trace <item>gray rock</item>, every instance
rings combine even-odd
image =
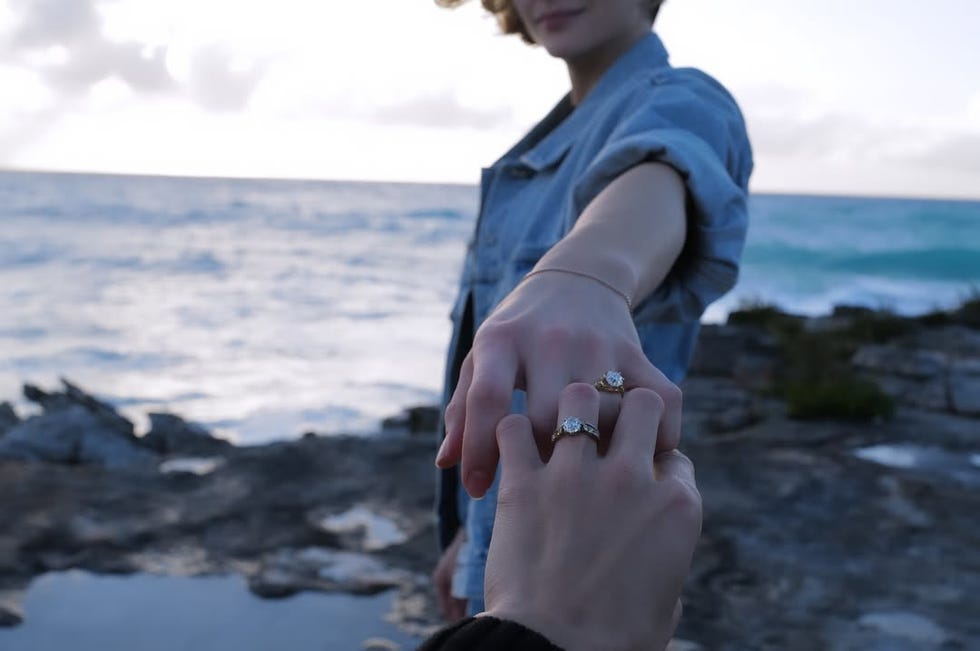
[[[705,424],[709,431],[716,433],[734,432],[759,422],[765,417],[753,405],[749,404],[735,405],[707,417]]]
[[[939,328],[925,330],[918,333],[907,342],[910,347],[939,351],[948,355],[951,359],[975,357],[980,353],[980,330],[972,329],[961,326],[947,326]]]
[[[737,355],[729,374],[739,386],[753,391],[764,392],[771,391],[775,386],[782,371],[783,363],[775,353],[762,353],[750,351]]]
[[[401,414],[383,419],[381,428],[383,432],[390,434],[395,433],[406,433],[410,435],[417,435],[434,434],[439,427],[441,415],[441,409],[436,406],[421,405],[405,409]]]
[[[17,626],[23,622],[24,616],[23,610],[20,603],[20,595],[18,594],[5,591],[0,591],[0,628]]]
[[[19,423],[20,419],[9,402],[2,402],[0,405],[0,437],[8,430]]]
[[[159,453],[171,455],[176,454],[192,456],[208,456],[220,454],[231,448],[232,444],[226,440],[213,437],[207,430],[197,424],[189,423],[176,415],[164,413],[149,413],[151,430],[140,440],[141,444]]]
[[[258,572],[249,577],[248,581],[250,590],[257,595],[268,598],[282,598],[304,590],[338,591],[369,595],[410,584],[411,574],[401,569],[391,568],[375,557],[363,554],[313,547],[300,550],[284,549],[267,556]]]
[[[914,407],[939,411],[948,411],[950,407],[947,389],[947,378],[943,375],[938,376],[924,380],[894,375],[886,375],[864,372],[860,374],[872,378],[882,391],[895,399],[899,404]]]
[[[955,361],[950,365],[949,386],[949,393],[952,412],[970,416],[980,416],[980,358],[969,358]]]
[[[889,637],[904,639],[917,644],[933,647],[943,644],[948,639],[948,634],[932,620],[919,614],[901,611],[877,612],[863,614],[858,621],[861,626],[872,628]]]
[[[95,398],[67,380],[62,378],[62,382],[65,388],[63,393],[54,392],[48,393],[33,385],[25,384],[23,388],[24,396],[29,400],[41,406],[45,414],[53,414],[80,406],[97,418],[104,427],[112,430],[125,437],[132,437],[134,433],[134,426],[130,421],[118,414],[112,406]]]
[[[727,325],[706,325],[701,330],[688,374],[698,376],[731,377],[737,358],[747,352],[765,357],[775,356],[777,349],[775,341],[767,334],[754,330]]]
[[[134,438],[121,436],[118,429],[107,426],[107,420],[77,404],[27,419],[14,427],[0,441],[0,458],[73,464],[82,463],[94,463],[109,468],[119,468],[154,460],[153,454],[137,445]]]
[[[424,434],[435,433],[439,426],[441,415],[441,409],[437,406],[419,405],[408,409],[409,423],[409,432],[412,434]]]
[[[949,363],[948,356],[942,352],[932,350],[912,349],[888,345],[865,345],[858,350],[852,359],[852,364],[859,369],[883,375],[896,375],[902,377],[924,380],[944,376]]]

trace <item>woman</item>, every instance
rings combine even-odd
[[[677,622],[679,597],[700,530],[701,504],[690,462],[676,450],[655,455],[658,422],[664,412],[664,402],[652,390],[636,389],[624,394],[622,409],[603,457],[589,436],[560,434],[549,462],[541,462],[528,419],[516,414],[502,420],[496,431],[502,467],[496,526],[487,564],[487,611],[478,617],[464,620],[436,634],[421,647],[421,651],[521,650],[610,651],[665,648]],[[575,417],[586,423],[597,423],[600,394],[590,385],[578,383],[565,388],[559,400],[559,418]]]
[[[494,480],[498,457],[494,428],[508,413],[526,413],[542,454],[547,456],[561,388],[573,382],[592,382],[604,392],[597,426],[607,433],[617,418],[619,394],[626,386],[652,388],[666,403],[657,450],[675,449],[680,435],[680,393],[675,385],[685,374],[704,308],[734,285],[747,223],[747,185],[752,166],[751,152],[739,107],[721,85],[699,70],[671,68],[664,45],[652,30],[661,0],[482,0],[503,26],[565,61],[572,89],[554,109],[482,176],[480,216],[465,261],[458,298],[453,310],[454,332],[447,364],[445,437],[436,462],[442,469],[439,498],[440,536],[445,552],[433,576],[447,617],[461,616],[464,600],[470,613],[483,610],[484,569],[496,505]],[[460,0],[438,0],[453,6]]]

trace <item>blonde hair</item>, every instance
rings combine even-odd
[[[481,0],[482,7],[495,16],[503,33],[508,34],[519,34],[526,43],[533,44],[534,42],[510,0]],[[651,17],[651,22],[654,21],[664,0],[646,0]],[[443,7],[455,8],[467,0],[435,0],[436,4]]]

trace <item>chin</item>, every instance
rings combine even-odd
[[[563,59],[574,59],[579,57],[589,50],[585,47],[580,43],[571,43],[563,41],[559,39],[543,39],[539,44],[553,57]]]

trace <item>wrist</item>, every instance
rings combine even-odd
[[[579,243],[583,238],[567,239],[557,244],[539,261],[528,275],[547,270],[559,270],[589,278],[621,296],[630,308],[636,304],[636,295],[640,273],[629,261],[608,251],[582,248]]]
[[[604,630],[600,627],[583,623],[581,618],[564,617],[556,618],[543,612],[537,612],[532,608],[516,608],[496,607],[476,615],[476,617],[491,617],[501,620],[514,622],[539,634],[565,651],[594,651],[599,648],[608,651],[649,651],[656,636],[631,635],[629,631],[619,630]],[[552,611],[562,613],[568,609],[558,604]]]
[[[527,274],[522,278],[522,283],[543,274],[559,274],[578,279],[588,281],[595,286],[601,286],[605,290],[620,297],[631,312],[632,308],[632,299],[629,294],[618,287],[600,277],[584,272],[565,268],[545,266],[538,266]]]

